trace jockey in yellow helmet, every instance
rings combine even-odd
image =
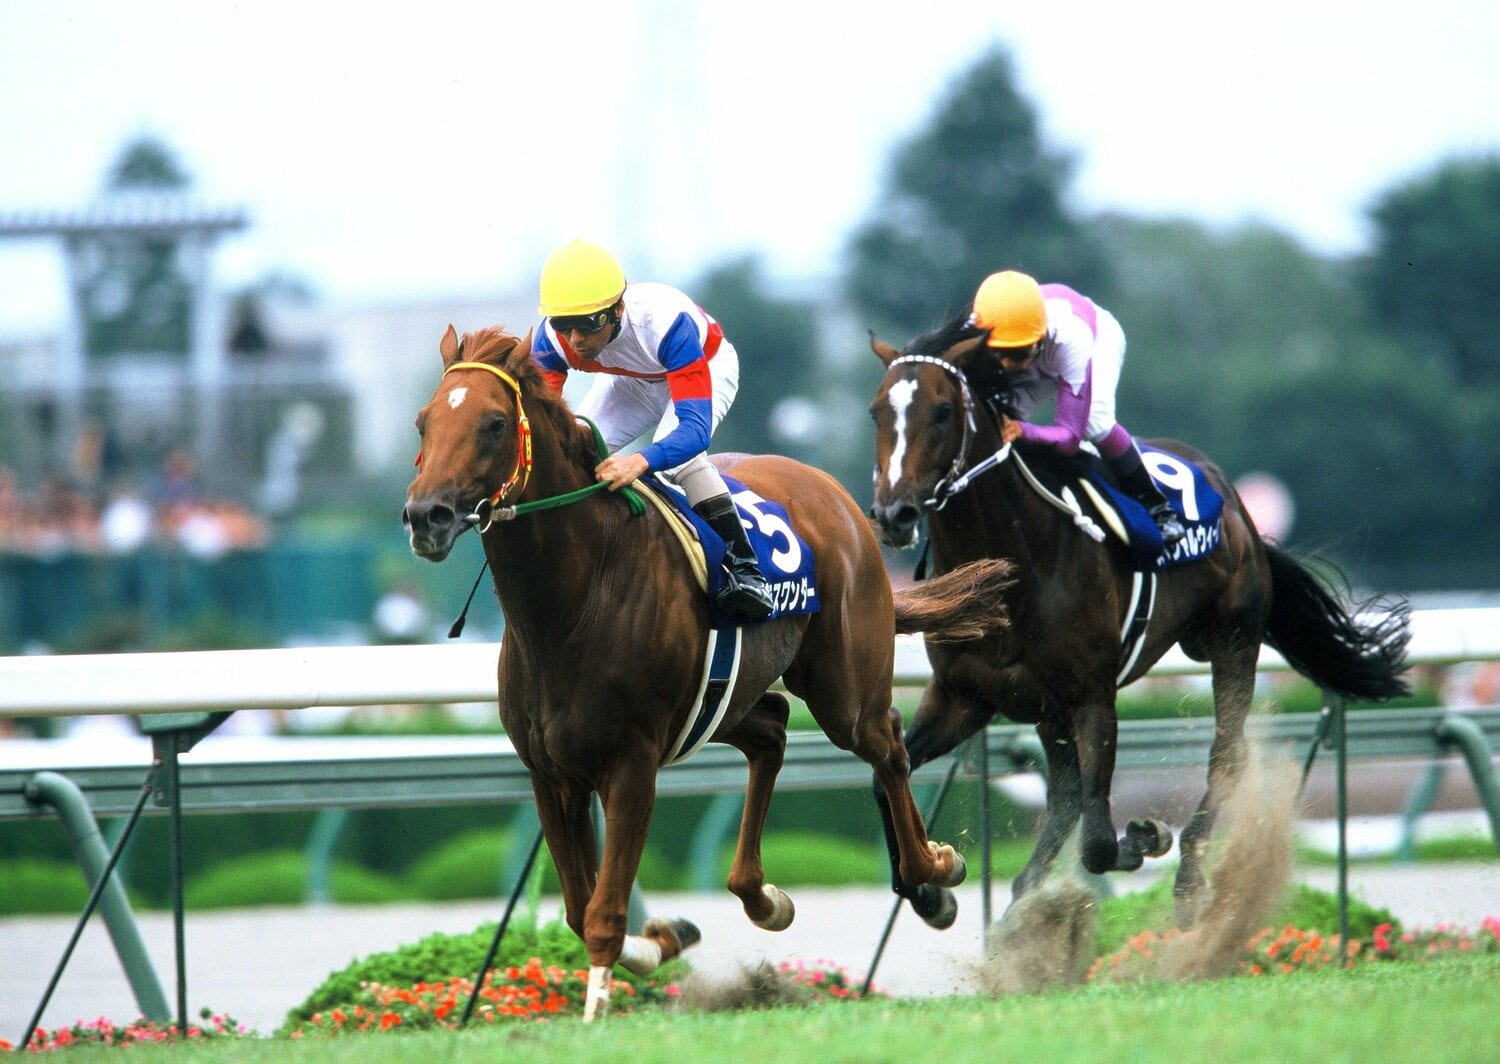
[[[1123,330],[1112,314],[1064,284],[1040,284],[1028,274],[1008,270],[988,275],[975,294],[972,323],[989,332],[988,340],[1013,386],[1018,420],[1006,417],[1000,429],[1003,443],[1019,439],[1052,447],[1064,454],[1074,454],[1085,439],[1094,443],[1125,491],[1142,504],[1152,516],[1168,549],[1184,537],[1185,527],[1147,472],[1134,438],[1115,418],[1115,397],[1127,345]],[[1057,399],[1053,425],[1041,426],[1023,419],[1051,394]]]
[[[545,317],[533,340],[532,360],[559,393],[570,369],[600,375],[576,409],[596,423],[612,453],[595,468],[596,477],[616,491],[650,470],[669,474],[684,491],[691,506],[725,541],[725,582],[716,603],[723,613],[755,621],[773,613],[773,599],[723,477],[705,456],[713,433],[731,407],[739,385],[739,358],[716,321],[679,290],[658,282],[629,282],[613,254],[597,244],[575,239],[555,249],[541,268],[539,313]],[[654,428],[652,443],[629,454],[613,453]]]

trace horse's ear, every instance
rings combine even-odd
[[[513,357],[518,361],[523,361],[530,358],[532,349],[533,331],[531,328],[526,333],[519,341],[516,347]]]
[[[872,330],[869,334],[871,348],[875,355],[886,365],[899,356],[900,352],[890,344],[877,338]]]
[[[951,363],[961,369],[967,370],[969,366],[981,352],[985,352],[989,350],[985,342],[988,334],[981,334],[968,340],[961,341],[946,352],[943,356]]]
[[[458,359],[461,345],[454,326],[450,323],[440,342],[440,351],[445,367]]]

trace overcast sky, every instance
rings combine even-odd
[[[1009,49],[1050,144],[1077,154],[1076,207],[1192,217],[1219,226],[1255,218],[1288,230],[1314,250],[1348,253],[1365,243],[1364,210],[1378,193],[1451,157],[1500,151],[1500,4],[1492,0],[1432,0],[1419,4],[1265,0],[1249,7],[1192,2],[988,3],[963,0],[717,4],[656,0],[377,4],[133,0],[0,0],[0,210],[79,207],[92,198],[125,139],[147,131],[175,149],[204,202],[247,207],[253,228],[224,242],[216,268],[226,286],[281,268],[304,276],[328,298],[350,301],[527,290],[548,247],[575,234],[615,245],[631,274],[685,282],[715,258],[754,249],[781,278],[831,276],[849,231],[874,208],[893,146],[922,126],[951,80],[996,42]],[[48,331],[64,310],[60,254],[41,241],[0,243],[0,335]]]

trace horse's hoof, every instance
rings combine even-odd
[[[661,961],[670,960],[701,940],[701,931],[692,923],[684,919],[672,919],[654,918],[647,921],[642,933],[645,938],[653,940],[661,946]]]
[[[950,845],[937,843],[929,840],[928,844],[936,860],[941,868],[945,853],[951,857],[950,871],[946,877],[933,881],[932,885],[940,887],[955,887],[964,882],[967,872],[965,860],[959,852]]]
[[[937,930],[946,930],[955,923],[958,911],[957,899],[951,890],[933,887],[922,887],[910,901],[913,909],[927,925]]]
[[[770,915],[763,920],[753,920],[756,926],[769,931],[778,932],[787,929],[793,922],[795,915],[795,908],[790,898],[785,892],[771,884],[763,884],[762,893],[771,904],[772,908]]]
[[[1126,836],[1132,846],[1144,857],[1154,858],[1163,856],[1170,851],[1173,843],[1173,834],[1161,821],[1153,819],[1136,819],[1129,822],[1126,829]]]

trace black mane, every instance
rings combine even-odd
[[[944,324],[919,335],[907,344],[903,354],[940,356],[957,344],[981,335],[985,330],[971,324],[972,310],[966,307],[960,314]]]
[[[973,392],[998,426],[1002,416],[1014,416],[1013,390],[1007,375],[1001,367],[997,358],[986,357],[982,349],[978,354],[965,360],[963,367],[964,376]],[[966,308],[963,312],[944,324],[917,336],[908,344],[903,353],[942,357],[955,346],[983,335],[986,330],[971,324],[972,308]]]

